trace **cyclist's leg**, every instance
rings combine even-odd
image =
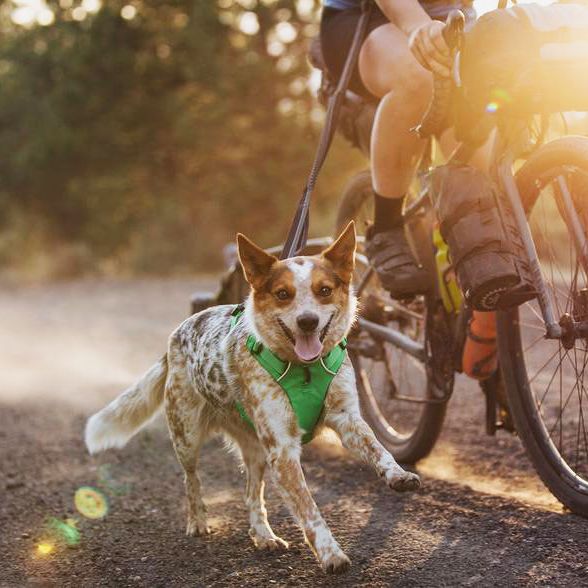
[[[374,189],[383,196],[390,198],[400,198],[404,196],[412,180],[424,144],[411,129],[420,121],[431,99],[432,85],[432,75],[420,65],[410,52],[406,35],[391,23],[379,27],[370,33],[362,47],[359,59],[359,70],[362,81],[368,90],[380,99],[379,105],[372,134],[372,160]]]
[[[372,134],[372,163],[373,185],[375,193],[375,222],[368,235],[367,253],[376,269],[384,286],[396,297],[400,297],[425,291],[430,283],[426,272],[415,264],[403,231],[401,215],[402,199],[407,192],[425,144],[411,130],[421,119],[431,98],[432,88],[432,75],[418,63],[409,50],[407,36],[391,22],[373,30],[363,44],[359,59],[359,72],[363,83],[369,91],[380,99]]]

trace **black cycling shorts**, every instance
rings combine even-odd
[[[361,9],[339,10],[324,6],[320,26],[321,49],[329,73],[335,80],[339,79],[344,67],[349,49],[350,49],[361,13]],[[357,63],[349,80],[349,89],[358,94],[369,98],[373,98],[362,82]],[[367,29],[366,36],[378,27],[389,23],[388,19],[375,4],[372,8]]]
[[[337,81],[343,70],[361,13],[361,8],[353,9],[339,10],[328,7],[323,8],[320,30],[321,47],[324,59],[330,75]],[[475,18],[475,13],[471,7],[471,0],[447,0],[446,2],[433,0],[433,2],[422,2],[423,7],[433,19],[443,20],[453,8],[461,8],[466,14],[466,19]],[[366,34],[368,35],[375,29],[390,22],[375,3],[372,8]],[[360,76],[357,64],[350,78],[349,89],[362,96],[373,99],[373,95],[365,88]]]

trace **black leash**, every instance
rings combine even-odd
[[[356,28],[352,44],[349,50],[343,70],[334,93],[329,98],[325,122],[311,170],[283,249],[280,258],[285,259],[298,255],[306,245],[308,236],[309,218],[309,209],[311,197],[319,173],[327,156],[335,132],[342,100],[348,87],[349,81],[356,64],[362,44],[365,38],[372,8],[373,0],[362,0],[362,12]]]

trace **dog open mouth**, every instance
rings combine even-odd
[[[327,334],[334,315],[332,313],[324,328],[319,332],[318,330],[312,333],[295,332],[295,335],[282,320],[278,319],[280,325],[286,336],[294,346],[294,351],[299,359],[305,363],[310,363],[317,360],[321,356],[324,347],[323,342]]]

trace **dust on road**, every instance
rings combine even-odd
[[[460,379],[448,410],[449,416],[438,447],[418,468],[425,485],[416,495],[394,495],[368,470],[331,442],[312,443],[305,452],[304,465],[309,485],[333,532],[353,561],[352,571],[343,578],[327,579],[314,561],[297,528],[270,485],[268,507],[271,525],[292,547],[282,555],[256,553],[247,535],[247,516],[241,497],[244,478],[219,442],[211,442],[202,453],[202,479],[214,534],[205,539],[184,537],[183,482],[161,419],[136,437],[124,450],[89,458],[80,440],[85,418],[137,378],[163,351],[168,334],[185,317],[189,295],[194,289],[215,287],[215,279],[204,278],[176,280],[90,280],[52,285],[0,288],[0,408],[0,587],[34,586],[439,586],[588,585],[587,550],[588,522],[564,512],[535,476],[517,439],[504,432],[493,439],[484,435],[483,399],[475,384]],[[39,554],[38,543],[52,537],[45,524],[50,517],[75,520],[81,539],[74,547],[57,546],[50,554]],[[97,487],[108,500],[108,515],[98,521],[85,518],[74,509],[73,495],[80,486]]]

